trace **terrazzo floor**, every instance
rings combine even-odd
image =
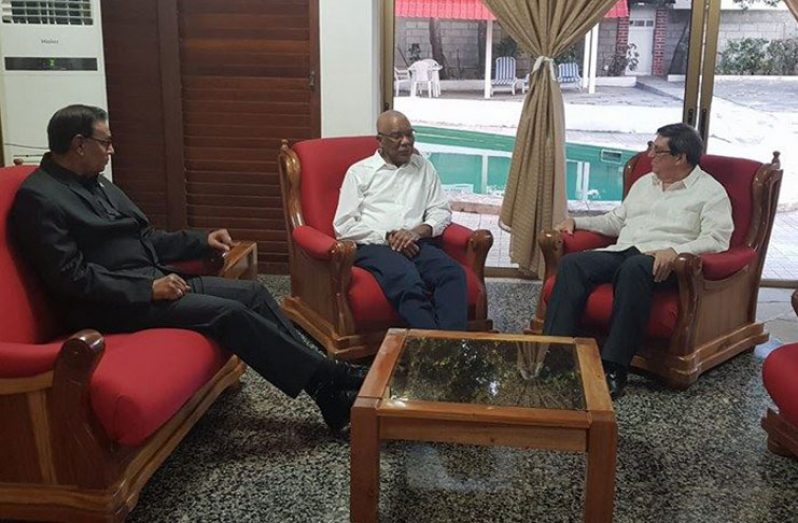
[[[761,362],[751,351],[707,373],[689,391],[669,391],[647,377],[633,376],[626,394],[615,403],[619,429],[615,522],[798,522],[798,462],[767,453],[759,418],[770,403],[761,383]],[[348,522],[349,448],[347,435],[330,436],[311,401],[306,395],[292,401],[249,371],[240,390],[225,394],[198,423],[144,489],[130,522],[188,521]],[[557,522],[582,521],[584,458],[576,454],[445,445],[391,444],[382,447],[380,516],[384,522],[505,522]],[[529,322],[539,285],[528,281],[490,280],[488,285],[491,314],[499,330],[519,331]],[[790,292],[770,289],[760,292],[760,317],[784,339],[798,340],[798,324],[788,304]],[[263,279],[277,297],[288,292],[286,277],[267,277]]]

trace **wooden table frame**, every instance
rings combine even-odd
[[[387,333],[351,411],[351,447],[350,520],[359,523],[378,522],[379,472],[379,449],[381,440],[403,440],[500,446],[586,452],[587,462],[584,520],[591,522],[610,522],[613,517],[617,428],[612,404],[606,384],[597,346],[593,339],[504,334],[391,329]],[[411,400],[399,403],[387,398],[388,386],[408,336],[433,338],[482,339],[534,342],[571,343],[575,345],[586,403],[585,411],[493,406]]]

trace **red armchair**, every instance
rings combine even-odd
[[[749,160],[711,155],[703,155],[700,165],[724,186],[730,198],[735,229],[728,250],[721,253],[700,255],[680,254],[675,263],[674,271],[679,282],[675,290],[656,292],[646,332],[646,340],[632,362],[633,367],[659,375],[671,386],[684,389],[694,382],[701,373],[768,339],[762,324],[755,321],[758,288],[777,203],[782,174],[777,151],[770,165]],[[559,260],[564,254],[610,245],[614,239],[586,231],[577,231],[573,236],[561,235],[555,231],[546,231],[539,242],[545,259],[545,282],[536,313],[530,325],[532,331],[541,332],[547,304],[554,283]],[[612,308],[612,285],[604,284],[596,288],[589,297],[582,322],[584,328],[600,340],[605,336]],[[650,160],[644,152],[629,160],[624,169],[624,196],[635,180],[650,171]]]
[[[778,410],[768,409],[762,420],[762,426],[768,434],[767,444],[770,451],[777,454],[798,459],[798,379],[798,342],[782,346],[770,353],[763,364],[763,382]],[[792,294],[792,307],[798,315],[798,290]]]
[[[121,521],[132,510],[145,483],[222,391],[237,383],[245,365],[199,333],[178,329],[150,329],[132,333],[103,336],[89,329],[68,336],[59,320],[59,310],[24,263],[8,237],[6,219],[17,188],[33,167],[0,168],[0,283],[5,308],[0,321],[0,519],[25,519],[71,521]],[[223,275],[246,273],[255,246],[241,244],[226,258],[193,264],[195,268]]]
[[[284,140],[279,156],[280,178],[288,237],[291,295],[282,302],[285,313],[322,344],[332,357],[348,359],[361,358],[375,353],[387,329],[403,324],[370,273],[353,265],[356,249],[352,241],[336,241],[332,224],[344,175],[352,164],[373,154],[379,145],[374,137],[345,137],[300,141],[290,148]],[[492,322],[487,316],[487,300],[484,282],[484,263],[493,240],[490,232],[485,230],[473,231],[453,223],[443,233],[444,250],[464,266],[468,284],[469,328],[473,330],[492,330]]]

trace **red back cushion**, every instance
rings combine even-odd
[[[0,341],[27,343],[43,343],[51,340],[63,331],[38,279],[24,263],[9,235],[7,220],[17,189],[24,180],[36,167],[30,166],[0,167],[0,289],[2,289],[3,312],[0,316]]]
[[[370,136],[356,137],[326,138],[302,141],[294,144],[292,148],[298,156],[301,170],[300,177],[300,188],[302,212],[306,224],[330,236],[335,237],[332,224],[339,198],[340,188],[348,168],[355,163],[374,154],[378,147],[377,138]]]
[[[703,155],[699,165],[706,172],[710,174],[723,185],[730,199],[732,207],[732,215],[735,228],[730,243],[730,247],[735,247],[743,245],[751,223],[753,200],[753,184],[756,173],[762,164],[752,160],[716,155]],[[636,162],[632,170],[624,181],[624,197],[635,181],[651,171],[651,159],[644,153],[640,153],[629,161]]]

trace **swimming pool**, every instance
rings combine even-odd
[[[417,148],[428,157],[436,168],[446,189],[463,192],[501,196],[505,191],[515,137],[478,132],[428,127],[416,127]],[[568,199],[582,201],[620,201],[622,197],[622,171],[625,164],[637,151],[582,144],[566,143],[566,187]]]

